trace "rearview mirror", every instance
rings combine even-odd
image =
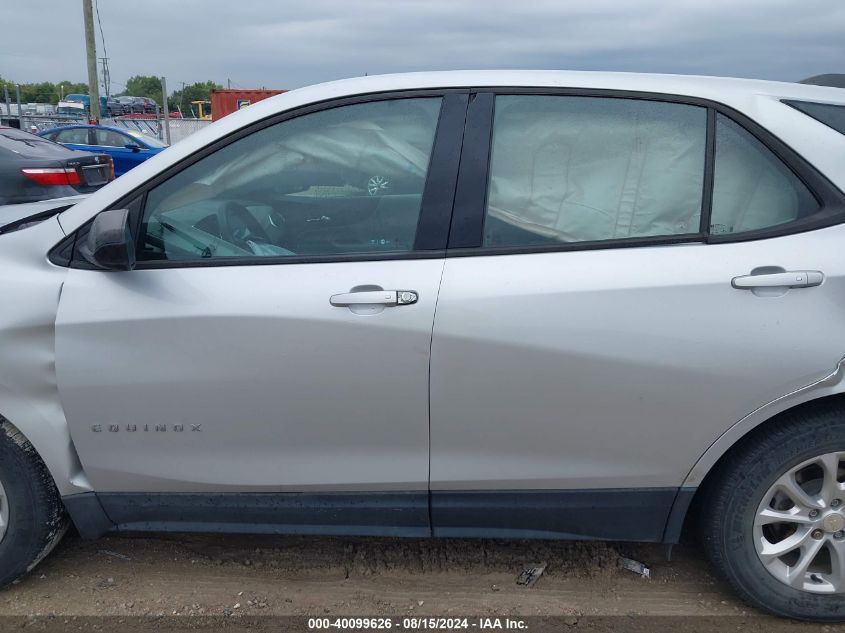
[[[129,213],[127,209],[114,209],[100,212],[93,220],[86,241],[80,248],[80,253],[86,261],[99,269],[106,270],[133,270],[136,262],[134,241],[132,237],[129,222]]]
[[[133,151],[134,152],[139,152],[141,148],[138,144],[134,143],[126,143],[125,148]]]

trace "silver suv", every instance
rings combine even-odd
[[[85,538],[111,531],[193,531],[406,536],[600,539],[674,543],[691,515],[714,564],[745,600],[778,615],[821,620],[845,619],[845,134],[845,91],[834,88],[716,78],[510,71],[420,74],[360,78],[292,91],[236,112],[160,154],[73,207],[46,210],[0,228],[0,414],[0,584],[19,578],[51,549],[70,520]]]

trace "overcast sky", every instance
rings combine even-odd
[[[97,0],[111,69],[112,92],[121,92],[128,77],[137,74],[166,76],[171,91],[184,82],[211,80],[241,88],[261,87],[290,88],[342,77],[402,71],[477,68],[515,68],[605,70],[705,74],[793,80],[824,72],[845,72],[845,0],[297,0],[143,0]],[[81,0],[22,0],[7,7],[0,45],[0,76],[20,82],[69,80],[86,81],[86,73]],[[97,32],[98,57],[103,55],[102,40]]]

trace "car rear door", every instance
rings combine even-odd
[[[53,140],[61,144],[70,149],[80,151],[97,151],[96,147],[91,147],[96,143],[90,127],[76,127],[66,129],[59,132]]]
[[[138,269],[123,273],[90,270],[77,260],[64,285],[56,325],[58,382],[73,440],[87,475],[114,521],[131,523],[138,493],[183,494],[192,493],[200,505],[221,492],[266,493],[246,509],[217,506],[224,522],[282,521],[285,517],[248,514],[277,493],[297,491],[299,510],[320,495],[321,531],[428,534],[428,381],[430,338],[442,269],[467,97],[436,92],[411,98],[385,97],[323,109],[267,125],[200,156],[147,191],[131,210],[140,217]]]
[[[454,217],[432,340],[431,425],[432,524],[436,534],[535,535],[660,540],[677,490],[698,458],[725,430],[758,407],[831,373],[845,351],[845,263],[842,259],[841,194],[784,145],[744,118],[696,101],[645,95],[637,99],[585,93],[477,95],[470,108]]]

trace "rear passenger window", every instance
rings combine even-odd
[[[536,245],[699,233],[700,228],[706,147],[706,108],[690,105],[632,99],[558,96],[522,96],[498,96],[496,100],[484,241],[486,247]]]
[[[60,132],[57,136],[56,141],[60,143],[78,144],[89,145],[88,128],[71,128]]]
[[[746,232],[776,226],[798,220],[814,214],[820,210],[819,202],[793,172],[787,167],[767,148],[747,131],[726,117],[717,115],[713,198],[710,231],[714,235]]]

